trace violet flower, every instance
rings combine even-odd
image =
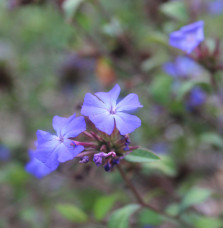
[[[137,128],[141,126],[141,120],[136,116],[126,113],[126,111],[130,111],[139,108],[144,107],[140,103],[136,94],[132,93],[128,95],[123,99],[119,102],[117,102],[118,97],[120,93],[120,88],[118,84],[116,84],[113,89],[108,92],[98,92],[93,95],[91,93],[87,93],[85,97],[81,112],[83,115],[88,116],[90,120],[94,123],[97,128],[103,132],[108,133],[106,134],[111,135],[115,127],[116,126],[122,136],[123,135],[133,132]]]
[[[86,125],[83,116],[75,118],[75,114],[67,118],[56,116],[54,116],[52,123],[53,127],[56,132],[56,135],[53,135],[47,132],[40,130],[37,131],[37,149],[35,155],[35,157],[45,164],[45,165],[51,169],[55,169],[59,164],[61,162],[65,162],[74,158],[79,153],[84,150],[84,147],[80,145],[75,145],[70,138],[76,137],[81,133],[86,130]]]
[[[170,35],[169,42],[171,46],[178,48],[188,53],[191,53],[204,39],[204,30],[203,32],[204,23],[203,21],[199,21],[182,27],[180,30],[172,32]]]

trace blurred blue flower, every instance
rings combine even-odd
[[[11,156],[11,152],[9,148],[3,145],[0,145],[0,161],[8,161],[9,160]]]
[[[25,169],[26,171],[34,176],[39,179],[45,176],[54,171],[57,167],[54,167],[52,170],[39,160],[35,158],[35,155],[36,151],[32,150],[29,151],[30,161],[26,164]]]
[[[223,0],[214,0],[216,1],[211,1],[208,5],[208,10],[210,14],[215,15],[222,14],[223,12]]]
[[[53,135],[47,132],[40,130],[37,131],[37,149],[35,155],[36,158],[38,159],[51,169],[56,169],[60,162],[65,162],[74,158],[79,153],[84,150],[84,147],[79,145],[75,145],[73,141],[69,138],[78,136],[82,132],[86,130],[86,125],[83,116],[75,118],[75,114],[74,114],[68,118],[60,117],[55,115],[52,122],[53,127],[56,132],[56,135]]]
[[[141,126],[141,120],[135,116],[124,112],[129,111],[139,108],[144,107],[140,103],[137,95],[132,93],[128,95],[118,103],[117,102],[118,97],[120,93],[120,87],[116,84],[114,88],[108,92],[99,92],[95,93],[95,96],[89,93],[86,94],[83,105],[81,111],[82,114],[89,117],[89,118],[95,125],[98,129],[110,135],[111,135],[116,125],[117,129],[119,130],[121,135],[124,135],[133,132],[137,128]]]
[[[171,46],[178,48],[188,53],[191,53],[204,39],[204,30],[203,32],[204,23],[203,21],[199,21],[189,25],[183,26],[180,30],[172,32],[170,35],[169,42]]]
[[[196,86],[198,87],[194,87],[190,92],[187,102],[187,107],[190,109],[195,107],[200,106],[206,101],[206,95],[203,90],[200,87]]]
[[[202,70],[201,66],[196,63],[195,61],[188,57],[184,56],[178,56],[174,62],[168,62],[165,64],[164,64],[163,68],[165,72],[175,78],[182,77],[182,78],[186,78],[189,76],[196,76],[196,74],[199,74]]]

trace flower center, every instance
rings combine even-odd
[[[114,115],[116,112],[115,108],[113,107],[111,107],[110,112],[110,114]]]
[[[195,41],[195,36],[193,34],[189,34],[186,39],[187,39],[187,42],[191,43]]]
[[[58,136],[60,137],[57,137],[57,140],[61,143],[65,142],[64,141],[64,138],[62,136]]]

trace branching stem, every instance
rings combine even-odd
[[[170,221],[174,223],[180,224],[184,226],[182,227],[189,228],[193,228],[190,225],[183,221],[182,220],[179,216],[173,216],[166,213],[153,206],[149,204],[144,201],[140,194],[135,187],[131,182],[120,165],[121,164],[117,165],[117,168],[120,174],[125,182],[136,198],[138,202],[141,206],[149,209],[161,215],[166,218]]]

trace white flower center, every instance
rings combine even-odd
[[[116,112],[116,111],[115,107],[111,107],[110,112],[110,114],[114,115]]]

